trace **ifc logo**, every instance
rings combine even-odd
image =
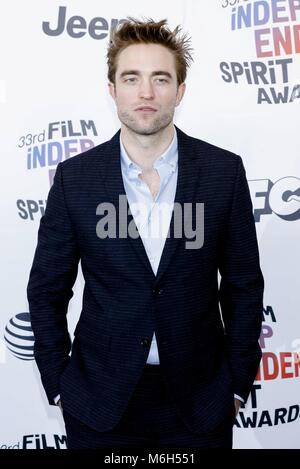
[[[11,318],[5,328],[4,338],[7,347],[14,356],[22,360],[34,360],[34,337],[31,325],[30,318],[30,314],[26,312],[23,312],[18,314]]]

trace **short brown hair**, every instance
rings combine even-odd
[[[128,16],[127,19],[119,24],[116,29],[112,31],[108,48],[107,54],[108,74],[108,78],[110,82],[115,84],[115,76],[117,65],[117,59],[120,52],[130,45],[137,44],[158,44],[164,46],[172,52],[175,58],[177,78],[178,86],[185,81],[188,67],[193,59],[191,55],[190,38],[185,34],[179,36],[182,27],[177,26],[173,32],[166,26],[167,22],[166,19],[156,22],[150,17],[144,21],[138,20]]]

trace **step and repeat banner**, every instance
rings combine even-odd
[[[300,448],[300,320],[299,277],[300,253],[300,0],[193,0],[111,1],[47,0],[42,2],[28,1],[1,2],[0,134],[1,156],[1,269],[0,364],[1,376],[0,399],[0,448],[53,448],[66,449],[65,429],[60,409],[48,404],[33,355],[33,338],[26,294],[26,287],[36,244],[39,221],[45,210],[48,192],[58,163],[109,139],[119,127],[114,104],[108,93],[106,55],[110,31],[128,16],[161,19],[167,18],[171,29],[179,25],[191,36],[194,61],[188,74],[186,95],[176,111],[175,122],[186,133],[242,155],[250,188],[260,250],[261,266],[265,278],[264,319],[260,341],[264,356],[247,405],[242,407],[234,425],[234,448]],[[83,278],[80,268],[68,314],[69,331],[72,336],[81,308]]]

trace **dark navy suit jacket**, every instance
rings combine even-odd
[[[99,203],[110,202],[116,207],[118,232],[118,197],[125,194],[120,164],[119,131],[108,141],[59,164],[49,193],[45,215],[41,218],[36,249],[27,290],[32,326],[35,337],[35,358],[49,403],[53,404],[53,397],[60,393],[64,410],[99,431],[107,431],[116,425],[125,409],[146,363],[154,330],[156,334],[161,366],[171,398],[187,426],[194,432],[205,432],[215,428],[228,418],[234,419],[234,393],[247,400],[261,357],[258,341],[262,319],[264,282],[259,263],[259,255],[251,201],[243,163],[240,156],[190,136],[176,128],[178,135],[178,178],[175,203],[204,203],[204,243],[201,249],[186,249],[186,239],[173,236],[174,212],[157,274],[153,272],[141,239],[113,237],[101,239],[96,235],[96,225],[100,218],[95,211]],[[81,314],[71,343],[66,316],[80,260],[85,283]],[[134,222],[130,210],[125,223]]]

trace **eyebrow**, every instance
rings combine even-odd
[[[120,74],[120,78],[121,78],[127,75],[135,75],[140,76],[141,74],[141,72],[137,70],[125,70]],[[154,76],[162,75],[166,76],[171,79],[173,78],[171,74],[169,72],[161,70],[159,70],[151,73],[152,78]]]

